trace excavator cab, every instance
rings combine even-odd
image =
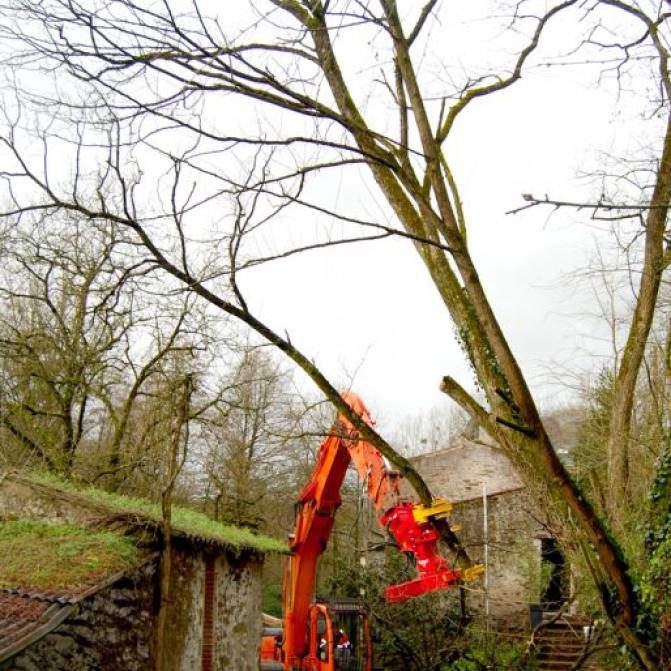
[[[265,626],[262,642],[260,667],[262,671],[283,671],[288,668],[299,668],[308,671],[380,671],[373,667],[372,637],[366,609],[358,599],[340,597],[336,598],[320,598],[310,608],[308,617],[307,640],[308,653],[302,661],[299,667],[294,667],[291,662],[285,661],[282,653],[283,633],[282,628]]]
[[[320,598],[310,611],[309,642],[309,654],[307,667],[316,671],[373,671],[373,662],[370,630],[366,610],[358,600],[345,598],[329,599]]]

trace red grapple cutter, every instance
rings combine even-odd
[[[461,578],[470,580],[483,571],[481,566],[462,572],[457,569],[451,569],[448,560],[440,555],[437,545],[439,535],[431,520],[447,517],[451,509],[451,505],[443,499],[436,499],[430,507],[409,503],[399,503],[381,516],[380,521],[391,533],[402,551],[411,553],[415,556],[418,578],[385,588],[384,594],[388,603],[397,603],[413,597],[452,587]]]

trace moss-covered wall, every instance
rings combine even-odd
[[[242,671],[254,671],[258,670],[262,621],[260,610],[262,592],[261,588],[262,564],[258,559],[229,556],[219,556],[215,562],[215,573],[217,577],[217,587],[215,599],[215,656],[217,669],[234,669]]]

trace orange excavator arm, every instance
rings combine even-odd
[[[374,446],[358,438],[358,433],[346,418],[339,416],[330,434],[320,446],[317,463],[311,478],[298,497],[295,532],[290,536],[291,555],[287,563],[284,584],[284,651],[287,662],[299,661],[306,655],[306,635],[310,605],[314,597],[317,560],[326,547],[333,527],[335,514],[341,503],[340,491],[348,466],[352,463],[361,477],[373,506],[378,513],[380,524],[389,530],[401,550],[415,557],[418,575],[415,579],[385,589],[386,601],[393,603],[455,585],[460,577],[473,577],[480,571],[472,569],[468,576],[462,576],[459,570],[450,568],[448,560],[441,556],[437,548],[438,534],[431,520],[449,515],[451,506],[443,500],[436,500],[429,508],[402,500],[400,494],[400,475],[388,467],[386,460]],[[343,398],[360,417],[372,427],[373,422],[362,400],[354,393],[344,393]]]

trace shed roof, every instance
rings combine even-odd
[[[42,475],[5,474],[0,480],[0,559],[0,593],[0,664],[55,629],[66,619],[78,603],[116,582],[150,558],[148,551],[136,551],[135,543],[122,538],[122,532],[91,528],[91,522],[117,523],[122,528],[148,529],[160,535],[161,520],[160,507],[145,500],[113,494],[90,487],[82,488]],[[261,534],[212,521],[199,512],[173,506],[172,534],[174,538],[219,552],[258,555],[268,552],[286,552],[286,544]],[[47,509],[53,508],[50,514],[40,515],[38,500]]]
[[[0,557],[8,558],[0,563],[0,664],[44,636],[64,622],[79,602],[115,583],[128,573],[156,556],[155,552],[139,549],[136,541],[122,535],[128,529],[150,530],[152,537],[161,533],[160,507],[146,500],[114,494],[90,487],[80,488],[44,475],[5,474],[0,480]],[[201,547],[206,545],[211,551],[258,556],[268,552],[286,552],[286,544],[261,534],[212,521],[198,512],[175,506],[172,510],[172,534],[174,538]],[[121,527],[115,532],[100,525]]]
[[[64,621],[73,609],[74,605],[39,600],[29,596],[4,592],[0,592],[0,663],[10,658],[32,643],[37,641]]]

